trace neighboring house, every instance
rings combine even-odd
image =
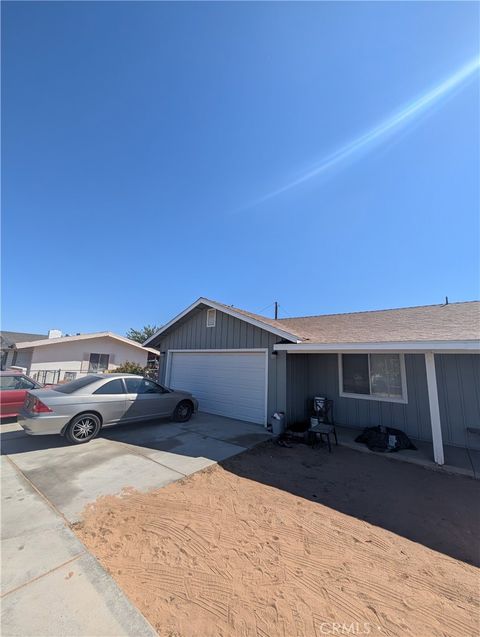
[[[14,343],[16,354],[16,363],[11,363],[25,368],[27,374],[40,382],[47,383],[56,383],[72,380],[92,372],[114,371],[116,367],[127,361],[146,366],[148,361],[156,359],[158,355],[158,351],[152,348],[144,347],[139,343],[110,332],[101,332],[60,337],[36,339],[28,341],[18,341]]]
[[[203,411],[264,424],[274,411],[284,411],[289,423],[306,419],[310,416],[314,396],[324,396],[334,400],[334,414],[336,423],[359,428],[380,424],[400,428],[413,438],[433,442],[435,461],[443,465],[443,443],[480,449],[480,436],[469,429],[480,429],[480,301],[355,313],[292,318],[275,320],[201,298],[155,333],[144,345],[152,345],[160,350],[160,381],[172,387],[192,391],[197,397]]]
[[[48,338],[48,335],[42,334],[36,334],[5,331],[1,331],[0,336],[1,355],[0,368],[2,370],[12,365],[17,365],[24,367],[23,363],[21,354],[17,364],[18,352],[14,344],[18,343]]]

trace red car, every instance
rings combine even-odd
[[[41,388],[41,385],[21,372],[16,370],[8,370],[4,371],[0,371],[0,419],[15,417],[17,416],[24,402],[27,390]]]

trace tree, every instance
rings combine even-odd
[[[144,342],[158,330],[157,326],[146,325],[140,330],[136,330],[132,328],[126,333],[126,337],[130,339],[143,344]]]

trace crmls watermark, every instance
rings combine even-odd
[[[381,630],[381,626],[375,626],[366,622],[362,623],[356,622],[348,623],[326,622],[321,622],[318,626],[320,635],[336,635],[340,636],[347,635],[370,635],[374,629]]]

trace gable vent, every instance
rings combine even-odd
[[[207,312],[207,316],[206,327],[208,328],[215,327],[216,323],[216,310],[214,309],[208,309]]]

